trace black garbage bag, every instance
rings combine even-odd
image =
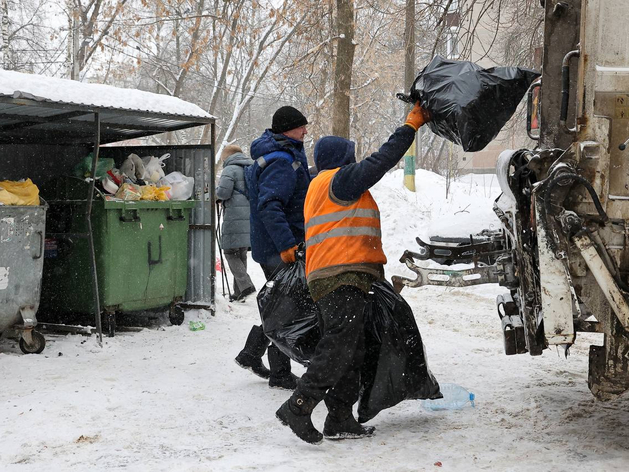
[[[262,320],[262,325],[264,333],[278,348],[292,359],[305,366],[309,366],[309,360],[313,355],[321,336],[318,319],[319,311],[308,290],[305,272],[305,263],[302,256],[297,258],[296,262],[281,269],[271,278],[259,292],[257,296],[257,301]]]
[[[398,98],[411,103],[419,101],[421,106],[431,112],[432,120],[427,124],[434,133],[459,145],[467,152],[475,152],[481,150],[496,137],[502,128],[514,113],[519,103],[533,81],[541,75],[537,71],[515,67],[494,67],[485,69],[471,62],[447,60],[437,54],[415,80],[408,95],[398,94]]]
[[[365,309],[365,342],[366,350],[364,363],[361,372],[361,395],[358,408],[358,421],[362,423],[374,418],[381,410],[389,408],[406,399],[431,399],[442,398],[438,383],[428,368],[424,347],[411,308],[401,296],[395,292],[391,284],[386,281],[378,281],[372,287],[372,299]]]

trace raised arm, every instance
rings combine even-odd
[[[334,178],[332,185],[332,192],[335,198],[340,201],[352,202],[359,198],[363,193],[374,185],[383,177],[386,172],[396,165],[412,144],[417,129],[430,119],[430,115],[417,104],[409,114],[404,125],[396,129],[387,142],[382,145],[379,150],[358,163],[353,163],[341,168]]]

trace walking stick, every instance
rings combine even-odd
[[[217,241],[219,249],[219,253],[221,264],[222,285],[223,291],[223,297],[225,297],[225,285],[227,285],[227,290],[229,297],[229,301],[233,301],[233,300],[229,285],[228,278],[225,272],[225,264],[224,264],[222,247],[220,242],[221,240],[221,204],[218,202],[216,202],[217,208],[217,221],[218,219],[217,228]]]

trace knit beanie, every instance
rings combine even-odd
[[[275,133],[281,133],[309,124],[306,118],[302,113],[292,106],[283,106],[274,113],[272,120],[272,131]]]
[[[229,145],[227,145],[222,151],[220,156],[220,160],[224,160],[228,158],[230,156],[237,153],[243,153],[242,149],[238,146],[233,144]]]

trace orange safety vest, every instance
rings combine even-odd
[[[330,197],[330,193],[332,180],[340,168],[320,172],[311,182],[306,197],[304,208],[306,238],[306,274],[307,278],[318,270],[331,267],[352,264],[386,264],[387,259],[382,249],[379,208],[369,191],[364,192],[358,200],[347,205],[336,204]]]

